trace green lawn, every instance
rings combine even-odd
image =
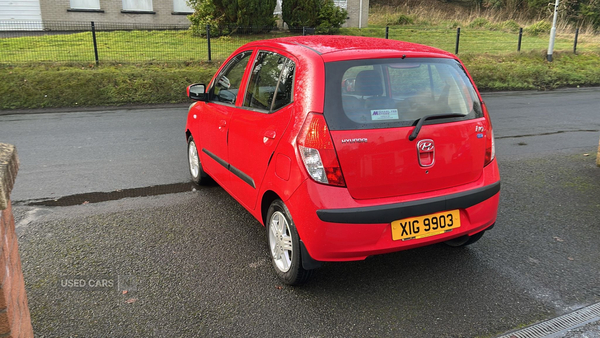
[[[205,37],[193,36],[190,31],[125,31],[97,32],[98,55],[100,62],[120,63],[153,62],[175,62],[204,61],[208,60],[208,45]],[[81,33],[0,38],[0,64],[29,64],[41,62],[64,63],[72,62],[79,63],[94,62],[95,58],[91,31]],[[502,54],[517,51],[518,33],[470,28],[461,28],[459,53],[479,53]],[[456,28],[427,27],[422,26],[394,26],[389,28],[389,38],[429,45],[455,53]],[[211,39],[211,60],[222,60],[238,47],[249,41],[290,35],[286,32],[275,31],[267,34],[225,36]],[[537,36],[523,35],[521,51],[544,50],[548,45],[548,38],[547,34]],[[342,29],[340,34],[360,36],[385,37],[385,27],[374,26],[362,29]],[[555,51],[572,51],[574,36],[560,34],[555,43]],[[583,38],[578,43],[578,51],[600,51],[600,43],[585,41],[591,39]]]
[[[112,32],[98,32],[97,38],[100,67],[95,65],[91,32],[10,38],[0,38],[0,80],[0,110],[35,108],[98,106],[136,104],[189,102],[184,88],[190,83],[208,83],[223,59],[239,46],[252,40],[284,36],[290,33],[276,32],[258,35],[237,35],[211,38],[212,62],[207,62],[208,52],[206,38],[194,36],[188,31],[116,31]],[[563,87],[600,86],[600,44],[596,36],[583,36],[578,46],[578,54],[573,54],[573,37],[565,35],[556,40],[555,59],[552,63],[545,61],[548,35],[533,36],[526,33],[523,37],[521,53],[516,53],[518,34],[495,30],[461,28],[460,56],[481,90],[545,90]],[[454,52],[457,28],[431,28],[423,25],[419,27],[400,26],[390,27],[389,38],[425,44]],[[340,34],[385,37],[385,27],[372,26],[364,29],[342,29]]]
[[[205,37],[193,36],[190,31],[128,31],[96,32],[99,61],[106,62],[119,63],[169,61],[208,61],[208,45]],[[0,63],[8,64],[19,63],[54,62],[95,62],[92,32],[83,32],[70,34],[0,38]],[[238,47],[252,40],[272,38],[285,35],[279,32],[267,34],[227,36],[211,38],[211,54],[212,60],[223,60]]]

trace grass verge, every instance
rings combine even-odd
[[[15,109],[100,106],[136,104],[180,103],[189,101],[185,94],[185,87],[192,83],[207,83],[218,68],[219,63],[201,63],[181,64],[102,65],[98,67],[91,65],[66,65],[21,66],[0,68],[0,109],[5,110]],[[545,50],[523,53],[501,54],[463,54],[461,58],[471,73],[479,89],[483,91],[518,90],[546,90],[565,87],[600,86],[600,52],[590,52],[578,54],[559,52],[554,54],[554,63],[545,62]]]
[[[466,54],[461,57],[479,89],[483,91],[528,90],[548,90],[567,87],[575,87],[600,86],[600,52],[589,52],[578,54],[563,52],[554,52],[554,59],[552,63],[545,61],[546,50],[523,53],[517,53],[500,55],[480,54]]]
[[[185,92],[186,86],[192,83],[207,83],[218,67],[218,63],[197,64],[155,65],[151,64],[137,65],[103,65],[99,67],[78,65],[62,66],[47,65],[41,66],[23,66],[0,68],[0,94],[0,110],[13,109],[99,106],[134,104],[179,103],[188,101]]]

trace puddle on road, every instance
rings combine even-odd
[[[41,199],[21,201],[15,201],[14,205],[41,206],[47,206],[51,207],[60,206],[70,206],[109,201],[135,197],[143,197],[185,192],[198,190],[200,187],[190,182],[180,183],[161,185],[157,185],[148,187],[125,189],[108,192],[97,192],[78,194],[63,197],[55,199]]]

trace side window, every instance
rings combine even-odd
[[[211,98],[217,101],[231,104],[235,104],[238,93],[249,58],[253,51],[246,51],[237,55],[229,62],[221,73],[217,78],[211,90],[212,93]]]
[[[293,85],[295,65],[293,61],[279,54],[272,52],[260,51],[255,62],[248,85],[246,96],[244,100],[244,106],[269,111],[274,111],[283,107],[292,102],[293,98]]]
[[[295,66],[294,61],[288,60],[282,72],[278,86],[278,90],[273,103],[272,111],[277,110],[285,106],[293,101],[293,90],[294,76]]]

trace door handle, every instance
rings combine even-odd
[[[275,139],[276,135],[276,132],[274,131],[266,131],[263,138],[263,143],[267,144],[266,143],[270,140],[268,139]]]
[[[274,131],[266,131],[264,135],[265,138],[274,139],[275,139],[276,135],[276,132]]]
[[[227,123],[227,121],[225,120],[220,120],[219,123],[219,130],[221,130],[221,129],[226,127]]]

